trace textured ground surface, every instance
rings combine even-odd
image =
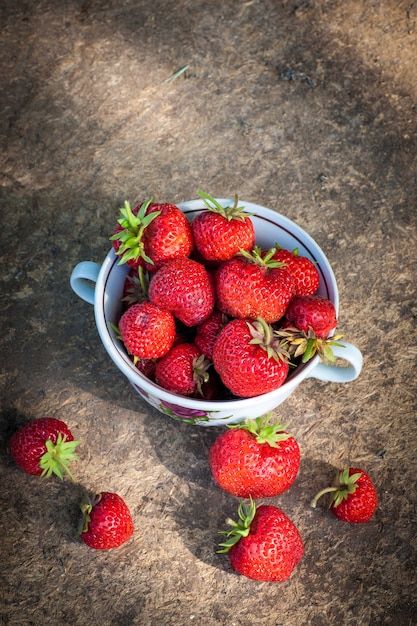
[[[1,496],[0,623],[6,625],[197,626],[417,625],[416,556],[416,314],[416,206],[417,4],[409,0],[237,1],[167,0],[39,0],[35,2],[4,0],[0,8],[1,274]],[[278,411],[299,441],[303,462],[295,487],[275,501],[296,523],[305,541],[305,556],[286,584],[260,584],[234,574],[216,547],[225,517],[235,514],[237,502],[214,486],[207,465],[207,451],[219,430],[194,427],[164,417],[143,403],[108,358],[96,332],[92,306],[78,299],[68,286],[71,270],[80,260],[102,261],[109,248],[108,238],[123,200],[138,202],[152,195],[156,200],[178,202],[194,198],[199,187],[218,197],[240,197],[278,210],[307,230],[326,252],[336,275],[340,293],[340,331],[364,353],[364,368],[359,380],[347,385],[305,381]],[[44,483],[17,470],[7,452],[7,438],[19,424],[47,414],[64,419],[83,443],[75,470],[80,486],[53,480]],[[89,550],[76,539],[79,494],[83,488],[116,491],[127,500],[137,526],[133,540],[116,552],[100,553]],[[308,505],[312,496],[346,463],[360,464],[372,474],[381,499],[377,514],[369,524],[351,527]],[[187,64],[188,69],[173,81],[164,81]]]

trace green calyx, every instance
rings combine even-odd
[[[282,346],[294,360],[300,356],[302,363],[307,363],[317,352],[321,357],[333,362],[336,360],[332,348],[334,346],[345,347],[337,341],[343,337],[342,333],[327,339],[322,339],[316,336],[311,326],[307,333],[294,327],[289,327],[284,329],[274,331],[275,336],[280,340]]]
[[[64,472],[69,476],[73,483],[76,483],[69,468],[70,461],[74,460],[78,460],[79,457],[75,454],[75,448],[79,445],[80,441],[66,441],[66,436],[59,433],[55,444],[50,440],[45,441],[46,451],[40,459],[39,464],[42,470],[41,477],[49,477],[53,474],[57,475],[62,481],[64,477]]]
[[[153,261],[146,254],[144,250],[143,235],[146,228],[161,212],[159,211],[153,211],[148,214],[146,212],[153,199],[152,197],[141,205],[141,206],[136,216],[132,211],[129,202],[125,201],[124,207],[120,209],[121,217],[118,222],[122,229],[111,236],[109,240],[114,241],[119,240],[120,242],[118,253],[121,258],[118,264],[123,264],[130,260],[138,260],[140,256],[147,263],[153,264]]]
[[[266,351],[269,358],[272,358],[277,361],[288,361],[290,355],[285,345],[275,336],[273,328],[261,317],[257,317],[255,321],[247,322],[247,326],[252,337],[250,344],[257,345]]]
[[[127,305],[143,302],[148,300],[148,291],[149,283],[143,267],[139,265],[137,275],[135,274],[127,276],[127,280],[130,285],[127,291],[126,296],[122,298],[122,302],[126,302]]]
[[[239,522],[236,522],[229,518],[226,519],[226,523],[233,529],[224,531],[220,531],[220,534],[226,535],[227,539],[218,545],[223,549],[218,550],[218,553],[227,553],[241,538],[249,535],[250,527],[256,512],[256,506],[251,497],[249,503],[241,502],[238,509]]]
[[[214,198],[208,194],[200,190],[196,193],[203,199],[204,204],[207,209],[220,215],[225,218],[229,221],[236,219],[243,221],[248,217],[254,214],[245,211],[243,207],[238,207],[238,197],[239,196],[235,195],[234,202],[233,206],[224,207]]]
[[[204,354],[202,354],[193,360],[193,375],[197,390],[198,394],[203,396],[202,384],[207,383],[210,377],[208,370],[211,367],[212,363],[206,358]]]
[[[245,422],[236,424],[229,425],[229,428],[239,428],[245,430],[253,434],[258,444],[266,443],[272,447],[279,448],[280,442],[288,439],[292,436],[284,430],[289,426],[280,424],[279,420],[272,422],[272,413],[268,413],[266,416],[262,416],[252,420],[246,420]]]
[[[273,257],[277,249],[273,248],[263,252],[260,247],[256,246],[249,252],[242,249],[238,253],[245,258],[249,262],[263,268],[268,269],[273,269],[281,267],[286,267],[286,263],[279,261],[275,260]]]
[[[299,251],[298,247],[297,247],[290,251],[294,256],[298,256],[299,255]],[[276,251],[280,250],[285,249],[277,243],[276,242],[274,249]]]
[[[97,494],[92,500],[87,493],[83,498],[80,504],[80,509],[83,516],[79,524],[78,529],[78,535],[80,535],[84,532],[87,532],[89,524],[91,521],[91,513],[93,508],[101,499],[101,494]]]
[[[332,493],[332,497],[329,504],[329,508],[336,507],[344,500],[354,493],[358,487],[357,482],[361,476],[361,472],[359,472],[349,475],[349,468],[347,468],[338,473],[334,485],[322,490],[316,495],[310,505],[315,508],[320,497],[328,493]]]

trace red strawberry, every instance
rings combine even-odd
[[[327,488],[318,493],[312,502],[312,506],[315,507],[319,498],[326,493],[332,493],[332,498],[330,504],[330,510],[340,520],[352,523],[361,523],[369,521],[373,516],[378,504],[378,496],[374,485],[369,475],[361,469],[349,467],[338,473],[335,483],[332,487]]]
[[[194,339],[194,343],[209,360],[212,360],[212,355],[214,344],[220,331],[228,321],[226,317],[215,309],[210,317],[196,327],[196,334]]]
[[[191,223],[191,227],[196,248],[200,255],[208,261],[221,261],[230,259],[241,250],[251,250],[255,243],[255,230],[250,215],[244,211],[243,207],[238,206],[237,195],[233,207],[228,206],[224,207],[216,200],[204,192],[199,191],[207,210],[198,214]]]
[[[213,363],[224,384],[234,395],[242,397],[253,397],[279,388],[286,379],[289,369],[287,357],[280,344],[274,337],[272,327],[259,317],[255,322],[237,319],[229,322],[220,332],[213,349]]]
[[[172,314],[149,302],[143,302],[132,305],[124,312],[119,321],[119,327],[120,337],[128,352],[136,359],[148,359],[159,358],[167,354],[174,342],[176,333],[175,321]]]
[[[251,253],[243,252],[232,259],[223,263],[215,274],[216,303],[218,309],[229,317],[253,319],[261,316],[267,323],[273,323],[281,319],[295,293],[293,280],[287,268],[281,267],[278,262],[273,260],[274,249],[263,252],[257,247]]]
[[[290,251],[278,246],[276,251],[273,256],[274,260],[284,263],[291,275],[294,282],[296,295],[312,295],[316,293],[319,286],[320,277],[316,265],[307,257],[298,255],[298,250]]]
[[[155,376],[156,363],[156,359],[136,359],[135,364],[136,368],[144,375],[151,380],[154,380]]]
[[[149,286],[149,298],[152,303],[170,312],[185,325],[190,327],[199,324],[211,315],[214,308],[214,290],[211,277],[203,265],[189,258],[179,258],[170,260],[163,264],[159,270],[152,275]]]
[[[28,422],[13,434],[9,442],[9,450],[17,465],[24,471],[33,475],[50,477],[53,473],[63,480],[63,470],[74,481],[68,466],[70,461],[78,458],[74,451],[80,441],[74,441],[74,437],[68,427],[63,421],[50,417],[45,417]]]
[[[132,536],[134,529],[132,518],[129,510],[125,502],[118,494],[109,492],[101,492],[91,501],[89,498],[81,503],[80,507],[84,517],[79,533],[82,540],[90,547],[96,549],[104,550],[118,547],[125,543]]]
[[[314,333],[316,337],[323,339],[327,338],[332,330],[337,326],[337,320],[335,307],[331,301],[318,295],[312,295],[308,296],[297,296],[292,300],[287,309],[285,316],[285,323],[307,333],[311,329]]]
[[[175,205],[166,203],[162,204],[153,203],[150,198],[147,202],[140,204],[132,211],[128,202],[120,209],[121,217],[114,233],[110,238],[115,251],[121,258],[121,263],[126,263],[132,267],[144,266],[150,271],[155,271],[161,263],[171,258],[186,257],[192,252],[194,245],[191,228],[187,219],[180,209]]]
[[[244,498],[260,498],[277,496],[287,490],[294,482],[300,468],[300,450],[297,442],[278,422],[272,423],[269,415],[234,426],[216,438],[209,452],[209,462],[214,479],[220,487],[232,495]]]
[[[155,381],[162,387],[177,394],[185,396],[191,396],[200,391],[201,396],[201,384],[208,381],[209,375],[207,371],[211,364],[194,344],[184,343],[173,346],[169,353],[159,360],[156,365],[155,376]]]
[[[221,532],[229,538],[219,545],[223,548],[219,553],[229,553],[230,564],[234,570],[247,577],[254,580],[268,582],[282,582],[287,580],[304,554],[304,547],[302,538],[297,528],[284,512],[274,506],[268,505],[262,505],[257,508],[251,499],[249,506],[242,502],[238,508],[239,522],[228,519],[227,523],[232,526],[232,530]]]

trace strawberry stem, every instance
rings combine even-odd
[[[354,493],[357,488],[357,482],[361,476],[361,472],[357,472],[351,475],[349,475],[350,468],[346,468],[338,473],[334,485],[334,486],[326,488],[319,492],[310,504],[315,509],[318,499],[326,493],[332,493],[334,494],[330,503],[329,508],[338,506],[343,500],[348,498],[348,496]]]
[[[317,503],[320,498],[324,495],[328,493],[334,493],[338,491],[338,487],[329,487],[320,491],[314,498],[311,503],[312,508],[316,508]]]
[[[217,552],[220,553],[227,553],[241,538],[249,535],[250,527],[256,512],[256,505],[250,496],[249,505],[245,502],[241,502],[238,509],[239,522],[236,522],[228,517],[225,522],[233,528],[229,531],[220,531],[220,534],[223,534],[227,536],[227,540],[218,545],[223,548]]]

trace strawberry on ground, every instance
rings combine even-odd
[[[235,571],[251,579],[266,582],[282,582],[287,580],[304,554],[304,547],[302,538],[297,528],[283,511],[272,505],[262,505],[257,508],[252,499],[249,504],[242,502],[238,508],[239,522],[229,519],[225,521],[233,528],[229,531],[221,531],[228,539],[219,545],[223,548],[219,552],[229,554],[230,564]]]
[[[378,504],[378,498],[376,489],[369,475],[361,469],[357,468],[349,467],[338,473],[334,485],[324,489],[317,494],[312,502],[312,506],[315,508],[320,497],[328,493],[332,495],[329,507],[332,513],[340,520],[352,523],[361,523],[369,521],[374,514]]]
[[[151,302],[164,310],[169,311],[184,324],[189,327],[198,325],[210,316],[213,311],[215,299],[213,283],[209,274],[203,265],[189,258],[178,258],[167,261],[151,277],[148,294]]]
[[[314,295],[318,290],[320,279],[319,273],[315,264],[307,257],[298,254],[298,249],[292,251],[279,247],[277,244],[273,257],[274,260],[284,263],[293,278],[296,295]]]
[[[300,465],[300,450],[297,442],[278,421],[272,423],[270,414],[265,417],[261,417],[232,426],[226,431],[217,437],[209,452],[209,463],[214,480],[222,489],[235,496],[245,498],[260,498],[277,496],[287,490],[294,482],[298,473]]]
[[[251,253],[243,251],[232,259],[224,262],[215,273],[216,305],[219,311],[232,318],[249,319],[255,319],[261,316],[267,323],[275,323],[283,317],[291,300],[295,293],[294,282],[288,269],[273,259],[274,249],[263,251],[256,246]]]
[[[280,342],[276,340],[271,326],[265,323],[263,319],[259,318],[255,321],[235,319],[226,324],[219,334],[213,348],[213,360],[214,366],[225,386],[235,395],[241,397],[252,397],[272,391],[280,387],[284,382],[288,374],[289,368],[287,354],[282,350]]]
[[[26,423],[12,435],[9,441],[9,451],[18,466],[28,474],[50,477],[53,473],[63,480],[64,472],[74,481],[73,477],[69,469],[69,462],[78,458],[74,451],[80,442],[75,440],[67,425],[63,421],[50,417],[43,417]]]
[[[199,191],[207,210],[203,211],[196,216],[191,224],[192,231],[196,248],[201,257],[209,261],[221,261],[230,259],[241,250],[251,250],[255,243],[255,230],[250,215],[243,208],[238,206],[237,195],[233,206],[222,207],[219,202],[204,192]]]
[[[201,394],[201,385],[209,380],[208,368],[212,365],[194,344],[185,343],[173,346],[167,355],[158,360],[155,371],[155,381],[162,387],[174,393],[185,396],[191,396],[195,394]]]
[[[116,548],[127,542],[132,535],[134,530],[132,518],[128,507],[124,501],[118,494],[110,492],[102,492],[96,495],[94,499],[87,498],[81,502],[80,507],[83,514],[83,519],[79,529],[79,534],[82,540],[91,548],[102,550]]]
[[[134,268],[141,266],[145,267],[148,271],[156,271],[160,265],[168,259],[188,256],[194,248],[194,244],[190,224],[182,211],[175,205],[167,203],[153,203],[152,198],[147,201],[138,205],[133,211],[127,201],[120,211],[121,215],[114,233],[110,238],[113,247],[116,253],[120,258],[120,263],[125,263]]]
[[[120,334],[120,338],[128,351],[135,359],[154,359],[159,358],[167,354],[174,342],[176,334],[175,320],[170,312],[161,309],[157,306],[147,301],[140,303],[134,304],[127,309],[120,318],[118,330]]]

